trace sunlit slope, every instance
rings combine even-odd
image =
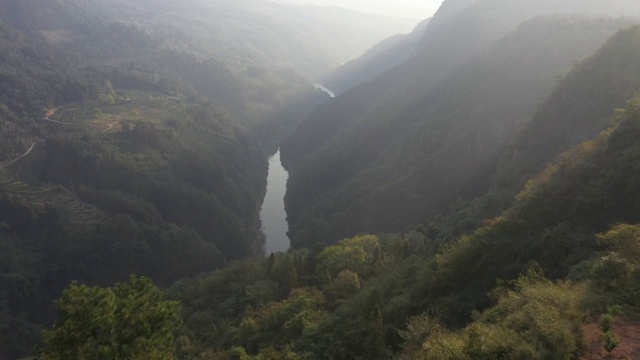
[[[634,224],[639,222],[638,209],[640,194],[635,180],[639,175],[637,165],[640,154],[638,138],[640,131],[638,113],[639,99],[636,95],[623,112],[617,114],[612,128],[564,153],[540,174],[530,181],[503,215],[487,222],[480,229],[444,248],[442,256],[436,258],[436,267],[443,275],[424,288],[425,302],[437,306],[436,298],[460,301],[459,311],[470,311],[490,301],[486,292],[496,285],[496,279],[511,279],[523,272],[534,261],[551,277],[579,280],[592,275],[588,269],[599,259],[597,251],[605,249],[608,245],[595,239],[597,234],[607,231],[616,224],[625,223]],[[632,306],[638,306],[631,298],[618,299]]]
[[[559,153],[593,136],[611,123],[611,109],[624,107],[626,100],[640,88],[640,27],[634,27],[618,33],[591,57],[577,64],[554,89],[541,104],[532,118],[518,134],[501,164],[498,183],[515,183],[540,170],[544,163],[552,160]]]
[[[449,224],[453,234],[463,233],[478,225],[484,218],[496,216],[506,208],[528,180],[544,168],[546,164],[552,162],[559,153],[594,136],[605,128],[612,125],[612,109],[624,107],[627,99],[640,89],[640,79],[637,75],[640,58],[640,36],[638,27],[633,27],[619,32],[592,56],[577,63],[562,79],[537,107],[531,119],[524,124],[517,132],[501,158],[490,190],[482,196],[467,203],[460,203],[443,221]]]

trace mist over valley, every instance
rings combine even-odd
[[[325,360],[640,359],[640,324],[640,186],[640,4],[635,0],[541,0],[347,1],[319,0],[7,0],[0,2],[0,360],[34,359]]]

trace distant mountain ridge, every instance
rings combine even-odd
[[[199,47],[206,57],[226,55],[233,59],[232,54],[252,58],[264,65],[275,68],[292,68],[311,82],[321,78],[341,64],[358,56],[370,47],[391,34],[409,30],[413,26],[412,21],[383,15],[367,14],[345,9],[305,6],[283,5],[264,0],[222,1],[188,0],[183,2],[151,0],[132,2],[117,0],[106,2],[95,0],[70,0],[63,3],[58,0],[43,3],[33,0],[7,0],[4,13],[1,18],[20,29],[47,32],[69,33],[74,36],[83,36],[95,25],[115,22],[132,23],[141,25],[159,23],[163,24],[162,35],[170,38],[182,35],[182,41],[192,48]],[[173,16],[177,11],[181,16]],[[186,30],[190,35],[184,36]]]
[[[398,34],[386,39],[370,49],[360,57],[348,62],[334,71],[322,80],[323,84],[336,93],[339,94],[357,85],[372,79],[380,75],[394,67],[403,63],[409,58],[414,51],[417,44],[421,39],[430,19],[421,21],[412,32],[406,35]]]

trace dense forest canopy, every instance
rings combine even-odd
[[[261,0],[142,0],[11,0],[0,3],[0,359],[352,360],[425,359],[640,359],[634,332],[640,325],[640,189],[636,181],[640,174],[640,4],[631,0],[542,0],[446,0],[434,17],[420,23],[328,7],[283,5]],[[264,255],[264,235],[259,214],[267,186],[268,158],[279,148],[290,176],[285,199],[292,249]],[[320,79],[339,95],[334,99],[311,85]]]

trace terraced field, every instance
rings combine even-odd
[[[63,213],[68,220],[72,223],[87,224],[103,223],[107,218],[106,214],[99,209],[93,206],[83,202],[63,188],[59,186],[30,186],[16,179],[5,176],[0,176],[0,196],[7,196],[16,199],[21,199],[34,205],[38,208],[53,208]]]
[[[81,104],[73,104],[50,110],[43,120],[49,122],[53,125],[81,127],[85,126],[101,132],[114,132],[122,129],[122,123],[126,121],[133,122],[138,121],[160,123],[171,118],[175,111],[184,111],[184,106],[180,98],[132,91],[123,91],[110,98],[108,102],[98,101]]]

